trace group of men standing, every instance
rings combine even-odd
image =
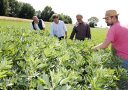
[[[105,21],[110,28],[108,31],[106,38],[103,43],[100,44],[94,47],[93,50],[96,51],[99,49],[103,49],[107,48],[110,44],[112,44],[112,48],[116,51],[116,56],[120,57],[122,60],[122,67],[126,69],[128,72],[128,25],[124,25],[120,23],[118,19],[118,15],[119,15],[116,10],[107,10],[105,14],[105,17],[102,19],[105,19]],[[91,34],[89,25],[83,21],[83,16],[79,14],[77,15],[76,16],[77,21],[76,24],[74,26],[71,34],[70,37],[71,40],[75,37],[76,40],[82,40],[82,41],[86,39],[86,38],[91,39]],[[67,29],[63,21],[59,20],[59,16],[56,14],[54,14],[53,17],[53,22],[51,24],[51,28],[50,35],[51,37],[55,36],[56,37],[60,40],[64,38],[67,38]],[[43,21],[43,20],[38,19],[37,16],[34,16],[33,18],[33,22],[31,24],[31,28],[35,30],[45,30],[45,25]]]
[[[77,15],[76,16],[77,21],[73,28],[73,30],[70,36],[70,38],[72,41],[75,35],[75,39],[80,40],[85,40],[85,38],[91,39],[91,34],[89,25],[83,21],[83,16],[79,14]],[[50,31],[50,35],[51,37],[55,36],[56,37],[60,40],[65,38],[66,40],[67,36],[67,29],[65,23],[61,20],[59,20],[59,18],[58,14],[55,14],[51,17],[53,18],[53,22],[51,24]],[[36,30],[45,30],[45,25],[43,20],[40,19],[39,20],[37,16],[33,16],[33,22],[31,24],[31,29]]]

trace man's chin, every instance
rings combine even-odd
[[[107,26],[112,26],[114,24],[107,24]]]
[[[107,26],[110,26],[110,24],[107,24]]]

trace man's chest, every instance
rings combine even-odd
[[[38,31],[39,29],[39,28],[38,24],[34,24],[35,27]]]
[[[54,31],[62,30],[63,28],[64,27],[60,24],[55,25],[53,27]]]
[[[76,27],[76,31],[79,32],[87,31],[86,30],[86,26],[84,25],[80,25]]]

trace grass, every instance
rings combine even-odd
[[[5,19],[0,19],[0,24],[1,26],[0,27],[8,27],[21,28],[25,28],[27,30],[31,29],[30,28],[30,24],[31,22],[22,21],[16,20],[12,21],[14,20],[5,20],[7,19],[3,20]],[[105,38],[107,31],[105,28],[91,28],[92,38],[93,41],[97,44],[97,43],[101,43]],[[65,26],[67,26],[68,34],[68,36],[69,38],[72,31],[73,25],[69,24]],[[50,22],[45,22],[46,26],[46,31],[50,32]]]

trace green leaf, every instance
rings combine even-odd
[[[38,84],[37,89],[38,90],[45,90],[41,84]]]

